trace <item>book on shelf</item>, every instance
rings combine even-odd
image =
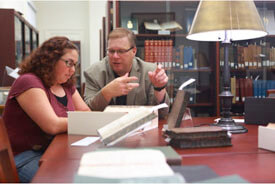
[[[228,49],[228,61],[230,68],[234,68],[234,60],[233,47],[235,46],[230,46]]]
[[[245,79],[243,78],[239,78],[239,80],[240,84],[239,82],[240,88],[240,101],[243,102],[245,101],[245,96],[246,98],[245,93]]]
[[[173,52],[173,40],[145,40],[144,43],[144,60],[148,62],[150,62],[157,63],[162,65],[164,69],[168,69],[172,68]]]
[[[236,103],[239,103],[240,101],[240,82],[239,78],[236,78],[236,87],[235,85],[236,89],[235,87],[236,92],[236,96],[235,97]]]
[[[132,149],[130,150],[119,150],[101,151],[97,151],[86,153],[82,156],[77,174],[74,181],[91,182],[89,181],[104,182],[131,182],[142,182],[159,181],[160,183],[167,182],[185,182],[184,178],[179,174],[175,174],[168,164],[166,163],[166,159],[164,155],[161,151],[157,150],[147,149],[140,149],[136,150]]]
[[[184,52],[183,61],[184,69],[192,69],[194,65],[194,63],[193,50],[191,46],[185,46],[184,49],[183,54]]]
[[[231,137],[228,133],[227,130],[222,129],[221,127],[213,126],[203,126],[201,127],[193,127],[179,128],[175,128],[170,130],[166,130],[166,135],[168,135],[170,139],[169,145],[177,147],[180,148],[192,148],[211,147],[232,146],[231,141]]]
[[[236,101],[236,76],[232,77],[231,78],[231,92],[233,96],[232,103],[234,103],[235,105]]]
[[[238,69],[239,68],[238,59],[238,50],[236,45],[233,45],[233,67],[234,69]]]
[[[156,116],[155,112],[154,111],[161,108],[168,108],[167,104],[164,103],[153,107],[149,109],[144,107],[141,107],[135,110],[130,112],[99,129],[97,129],[98,134],[100,137],[100,139],[105,145],[110,146],[122,140],[134,132],[142,129],[150,124],[152,119],[153,120]]]
[[[182,27],[178,22],[174,21],[170,21],[161,23],[155,22],[144,22],[145,29],[150,30],[164,30],[173,31],[182,30]]]
[[[232,69],[248,69],[250,70],[266,68],[275,68],[275,48],[268,42],[260,40],[260,43],[254,43],[249,44],[247,43],[243,45],[237,44],[239,45],[234,45],[231,47],[229,47],[228,60],[229,64]],[[220,67],[222,68],[224,65],[224,49],[222,46],[220,49]],[[200,62],[195,60],[194,60],[194,62]]]
[[[249,97],[253,96],[253,80],[250,78],[245,78],[245,85],[244,83],[245,87],[244,85],[245,89],[245,97]]]
[[[244,57],[244,47],[240,45],[238,46],[237,47],[237,59],[238,67],[239,69],[244,68],[245,68]]]
[[[223,67],[224,65],[224,47],[220,47],[220,53],[219,51],[220,57],[220,67]]]

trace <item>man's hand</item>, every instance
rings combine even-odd
[[[161,65],[158,65],[155,71],[151,72],[150,70],[148,73],[149,79],[150,79],[154,87],[158,88],[162,87],[166,85],[168,81],[168,76],[166,74],[164,68],[163,70]]]
[[[102,89],[102,93],[105,98],[108,102],[114,97],[125,95],[126,95],[133,89],[139,86],[139,83],[132,83],[132,81],[134,81],[138,79],[138,78],[134,76],[130,77],[128,77],[129,72],[128,74],[127,72],[124,76],[119,77],[112,81],[103,88]]]

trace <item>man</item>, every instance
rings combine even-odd
[[[135,35],[127,29],[123,28],[116,28],[108,35],[108,47],[107,52],[108,56],[101,61],[94,64],[84,72],[84,74],[86,81],[84,99],[91,109],[95,111],[102,111],[108,105],[156,105],[162,103],[167,103],[169,106],[169,98],[165,88],[167,84],[168,80],[165,70],[155,64],[146,62],[137,57],[135,57],[137,50],[135,42]],[[168,113],[169,108],[159,109],[160,118],[164,118]]]

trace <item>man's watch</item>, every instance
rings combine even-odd
[[[165,85],[161,87],[154,87],[154,90],[159,91],[160,91],[165,88],[166,88],[167,85]]]

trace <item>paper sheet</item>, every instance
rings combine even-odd
[[[234,123],[244,123],[244,119],[232,119],[236,122]],[[215,121],[217,122],[221,119],[219,118],[215,119]]]
[[[93,143],[97,141],[98,139],[99,141],[99,137],[87,137],[83,139],[82,139],[71,144],[71,146],[88,146]]]
[[[19,72],[19,68],[13,69],[7,66],[5,67],[8,75],[13,78],[16,79],[19,77],[18,70]]]

